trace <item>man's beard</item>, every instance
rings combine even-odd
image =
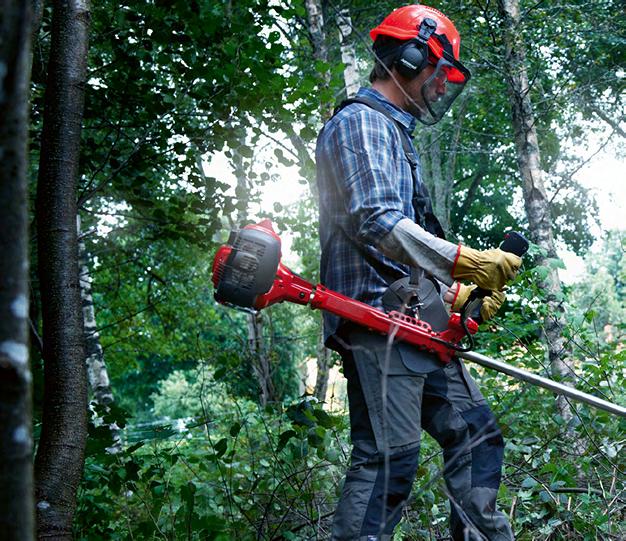
[[[413,98],[409,100],[408,108],[408,112],[414,117],[421,122],[424,122],[424,119],[427,119],[431,117],[431,115],[426,106],[419,103]]]

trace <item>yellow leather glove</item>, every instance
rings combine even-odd
[[[495,291],[501,290],[508,281],[513,279],[517,273],[521,264],[521,258],[514,254],[497,249],[481,251],[460,245],[458,256],[452,271],[452,276],[456,279],[470,281],[486,290]]]
[[[469,286],[458,283],[458,289],[456,295],[452,304],[452,311],[459,312],[465,304],[469,297],[471,293],[477,286]]]
[[[481,316],[484,322],[492,318],[497,312],[505,301],[505,294],[501,291],[492,291],[490,296],[484,297],[480,310]]]
[[[486,321],[490,319],[494,316],[505,301],[505,294],[501,291],[492,291],[490,296],[483,297],[480,313],[483,321]],[[458,292],[452,306],[452,310],[456,312],[460,311],[468,299],[472,291],[477,287],[476,285],[468,286],[461,284],[459,284]]]

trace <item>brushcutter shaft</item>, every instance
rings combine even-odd
[[[475,352],[461,352],[456,355],[467,360],[495,370],[529,383],[542,387],[577,401],[585,403],[608,412],[622,417],[626,417],[626,408],[599,398],[563,384],[516,367],[509,364],[486,356]]]

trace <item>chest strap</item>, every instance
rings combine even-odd
[[[410,165],[413,182],[412,200],[412,204],[415,214],[416,223],[430,233],[438,237],[445,239],[445,234],[441,225],[434,213],[430,196],[426,186],[419,178],[417,173],[418,161],[412,142],[409,135],[402,126],[381,103],[369,98],[360,96],[347,99],[342,102],[334,109],[333,116],[350,104],[357,103],[365,105],[379,112],[392,121],[399,133],[404,153]]]

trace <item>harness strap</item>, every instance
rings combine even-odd
[[[415,214],[415,221],[427,231],[434,235],[445,239],[445,235],[440,223],[434,214],[429,193],[425,184],[420,179],[417,173],[419,163],[410,137],[403,127],[382,104],[369,98],[360,96],[347,99],[341,102],[333,111],[333,117],[348,105],[355,103],[363,104],[375,110],[391,120],[399,134],[405,156],[409,163],[412,177],[412,204]],[[363,257],[388,284],[398,284],[405,277],[399,273],[391,273],[392,269],[387,269],[362,246],[353,239],[349,239]],[[417,296],[418,284],[424,276],[423,269],[411,266],[408,285],[415,298],[415,302],[419,303]]]
[[[433,210],[430,196],[425,183],[420,180],[417,173],[418,160],[410,137],[403,127],[390,113],[383,105],[372,99],[360,96],[347,99],[340,103],[333,111],[333,116],[347,106],[354,103],[359,103],[367,106],[379,112],[391,120],[398,131],[401,139],[403,150],[410,166],[413,182],[413,186],[412,205],[414,210],[417,223],[427,231],[436,236],[445,239],[445,234],[442,227]]]

